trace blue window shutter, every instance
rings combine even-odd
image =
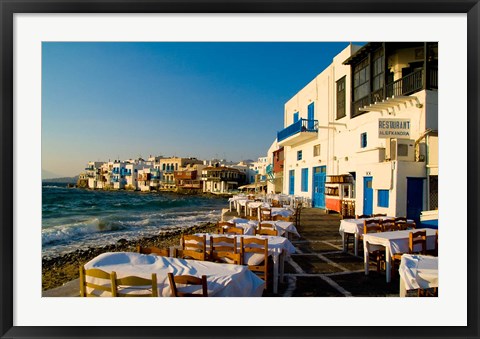
[[[299,119],[299,113],[297,112],[296,111],[293,115],[293,123],[297,122]]]
[[[307,192],[308,190],[308,168],[304,168],[303,170],[302,168],[302,179],[301,177],[302,183],[302,192]]]
[[[378,190],[378,194],[377,198],[378,202],[377,203],[378,207],[389,207],[389,190]]]
[[[362,133],[361,136],[361,148],[363,148],[367,147],[367,133],[365,132],[366,133]]]

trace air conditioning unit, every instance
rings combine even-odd
[[[403,161],[415,161],[415,141],[407,139],[389,139],[389,143],[388,140],[385,150],[385,161],[390,161],[394,160]]]

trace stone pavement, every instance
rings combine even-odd
[[[340,216],[335,214],[326,214],[323,210],[315,208],[304,208],[301,213],[301,221],[297,229],[301,237],[295,237],[291,240],[297,251],[288,260],[285,265],[285,281],[279,285],[279,292],[277,296],[270,292],[271,288],[266,292],[264,296],[301,297],[386,297],[398,297],[399,289],[399,276],[392,277],[391,283],[386,283],[384,271],[377,273],[376,267],[372,266],[368,276],[364,275],[363,250],[358,258],[353,255],[352,244],[349,252],[343,254],[341,238],[339,232]]]

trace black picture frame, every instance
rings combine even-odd
[[[479,22],[480,6],[477,0],[392,0],[322,0],[300,1],[291,0],[235,1],[220,0],[180,1],[167,0],[81,1],[51,0],[28,1],[0,0],[1,34],[1,117],[0,180],[1,194],[0,209],[1,221],[0,314],[0,335],[4,338],[107,338],[122,338],[159,337],[163,338],[228,337],[234,338],[275,337],[290,337],[294,338],[309,337],[424,337],[478,337],[478,291],[479,287],[478,276],[479,261],[478,249],[479,237],[478,228],[478,161],[480,157],[478,145],[479,81]],[[467,202],[468,216],[468,292],[467,326],[463,327],[333,327],[248,327],[240,326],[233,329],[213,330],[209,327],[182,327],[181,331],[176,327],[67,327],[63,326],[47,327],[27,327],[13,326],[13,292],[14,288],[13,275],[13,183],[14,172],[13,163],[14,156],[13,133],[13,16],[17,13],[348,13],[467,13],[468,69],[467,83],[468,89],[468,127],[467,131],[468,153],[468,198]],[[312,310],[321,317],[321,310]]]

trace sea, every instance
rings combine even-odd
[[[166,192],[151,192],[147,193],[128,191],[105,191],[74,188],[68,188],[66,183],[55,183],[49,182],[42,184],[42,257],[53,257],[80,249],[111,244],[115,244],[120,239],[130,240],[142,237],[157,235],[174,228],[193,226],[208,222],[217,222],[221,217],[222,209],[228,207],[228,199],[224,197],[212,197],[200,195],[183,195]]]

